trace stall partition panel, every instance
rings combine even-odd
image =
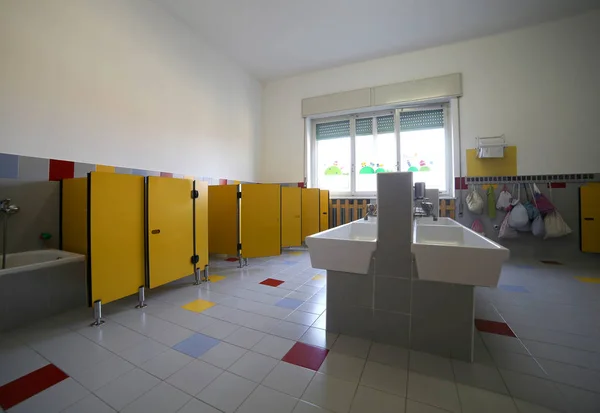
[[[208,248],[208,186],[207,182],[199,181],[195,181],[195,190],[198,191],[198,197],[195,201],[195,211],[196,217],[195,221],[196,227],[195,226],[196,236],[196,254],[199,257],[198,268],[201,269],[208,265],[209,261]]]
[[[140,176],[97,172],[93,172],[88,175],[88,234],[89,250],[88,283],[90,303],[100,299],[104,304],[136,293],[139,287],[144,285],[145,265],[144,230],[144,178]]]
[[[239,231],[238,230],[238,195],[239,185],[216,185],[208,187],[208,242],[209,252],[213,254],[225,254],[233,256],[238,256]]]
[[[302,188],[302,241],[304,241],[306,237],[319,232],[320,220],[319,216],[320,208],[320,190],[317,188]]]
[[[193,181],[185,179],[178,179],[163,177],[148,177],[147,190],[147,226],[148,248],[148,277],[147,284],[149,288],[154,288],[187,276],[194,273],[194,266],[192,262],[194,229],[193,224],[193,202],[192,197]]]
[[[61,182],[61,249],[71,252],[80,254],[87,255],[87,177],[83,178],[66,179]]]
[[[580,202],[581,248],[582,252],[600,253],[600,184],[588,184],[580,187]]]
[[[280,215],[281,211],[280,198],[280,184],[241,184],[241,212],[240,216],[241,234],[241,255],[245,258],[251,258],[281,255],[281,224]]]
[[[329,194],[330,196],[329,190],[320,190],[320,223],[319,230],[322,231],[329,229]]]
[[[294,247],[302,245],[302,223],[301,219],[302,209],[302,189],[298,187],[281,187],[281,247]]]

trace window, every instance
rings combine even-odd
[[[313,121],[314,151],[312,155],[313,185],[331,191],[333,195],[344,196],[367,196],[376,194],[376,175],[383,172],[400,171],[409,171],[414,173],[414,180],[425,182],[428,188],[437,188],[442,193],[449,193],[452,176],[452,144],[448,122],[448,111],[445,105],[438,105],[434,107],[402,108],[369,114],[359,114],[333,119],[319,119]]]

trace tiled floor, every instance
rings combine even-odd
[[[0,404],[9,412],[40,412],[99,413],[103,412],[185,413],[316,413],[320,412],[357,413],[441,413],[445,412],[600,413],[600,268],[565,262],[513,261],[505,266],[498,289],[478,288],[476,292],[476,313],[475,362],[471,364],[352,337],[326,333],[326,277],[323,271],[311,269],[307,253],[295,251],[272,259],[250,259],[250,266],[238,270],[236,262],[212,261],[213,282],[196,287],[188,279],[148,292],[148,308],[134,309],[135,297],[104,305],[106,324],[96,328],[89,327],[90,309],[75,311],[0,336]]]

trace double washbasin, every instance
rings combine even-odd
[[[502,264],[510,257],[507,249],[449,218],[440,218],[434,221],[431,217],[415,218],[413,223],[411,251],[416,263],[418,278],[423,280],[481,286],[497,286]],[[305,238],[313,267],[329,270],[362,274],[368,274],[374,254],[377,248],[377,221],[358,220]]]

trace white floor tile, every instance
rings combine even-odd
[[[281,321],[280,323],[273,328],[270,332],[270,334],[281,337],[296,341],[300,339],[310,327],[303,325],[289,322],[285,321]]]
[[[456,360],[452,360],[453,369],[456,382],[480,388],[498,393],[508,394],[508,391],[500,374],[497,368],[494,365],[493,367],[476,363],[470,363]]]
[[[176,413],[222,413],[222,412],[207,404],[199,400],[195,399],[191,399],[184,407]]]
[[[189,311],[179,307],[171,307],[156,314],[157,317],[176,324],[182,327],[198,332],[202,329],[207,327],[215,321],[214,319],[205,315]]]
[[[178,371],[169,377],[166,381],[172,385],[193,396],[197,394],[218,377],[224,371],[221,369],[213,366],[201,360],[195,360]]]
[[[310,326],[316,321],[319,316],[315,314],[299,311],[295,311],[286,318],[285,321],[291,322],[308,326]]]
[[[36,412],[51,413],[60,412],[66,408],[87,396],[90,393],[83,387],[71,378],[67,378],[59,383],[18,404],[14,407],[10,409],[10,413],[29,413]]]
[[[520,413],[559,413],[555,410],[552,410],[545,407],[541,406],[531,403],[518,399],[513,399],[515,402]]]
[[[351,406],[350,413],[403,413],[405,410],[405,397],[400,397],[367,387],[359,386]]]
[[[292,348],[295,343],[294,341],[270,335],[266,335],[261,341],[254,346],[252,350],[259,353],[272,357],[276,359],[280,359]]]
[[[326,308],[325,305],[322,305],[309,302],[307,302],[303,304],[296,310],[307,312],[315,314],[320,315],[324,312]]]
[[[308,369],[281,361],[277,365],[267,376],[262,383],[263,385],[298,398],[302,395],[315,374],[313,370]]]
[[[277,364],[279,360],[251,351],[249,351],[245,354],[228,369],[228,371],[253,381],[259,383],[266,377]]]
[[[243,348],[250,349],[260,341],[265,335],[264,333],[251,329],[245,327],[241,327],[235,331],[223,340],[227,342]]]
[[[577,366],[554,361],[550,360],[540,359],[540,362],[548,374],[548,379],[557,382],[595,392],[600,394],[600,373],[596,371]]]
[[[460,412],[461,409],[456,386],[454,382],[444,380],[410,371],[408,382],[408,398],[417,401],[432,405],[453,412]]]
[[[372,361],[398,368],[408,369],[408,357],[409,351],[408,349],[390,345],[378,343],[373,343],[370,349],[368,359]]]
[[[275,326],[279,323],[280,320],[256,314],[249,318],[244,325],[244,326],[252,329],[267,333]]]
[[[528,375],[516,372],[500,369],[500,372],[512,397],[550,408],[566,411],[567,404],[564,397],[561,394],[557,384],[551,381]]]
[[[0,386],[6,384],[49,364],[49,362],[31,349],[23,345],[16,344],[0,349]]]
[[[237,413],[290,413],[297,403],[298,400],[288,395],[263,386],[258,386],[253,392],[244,402],[237,411]]]
[[[439,378],[450,381],[454,381],[454,373],[450,359],[422,352],[411,350],[409,358],[409,369],[425,375]]]
[[[144,335],[115,323],[110,323],[110,322],[94,328],[87,326],[82,328],[77,331],[78,333],[111,351],[117,353],[142,342],[147,338]]]
[[[146,393],[122,410],[123,413],[175,413],[189,401],[192,397],[168,384],[163,382]]]
[[[313,324],[312,327],[314,327],[322,329],[326,329],[327,325],[326,318],[326,312],[325,310]]]
[[[170,376],[193,361],[194,359],[187,355],[175,350],[170,349],[165,352],[160,354],[141,365],[141,368],[151,374],[163,380]]]
[[[345,413],[349,412],[352,400],[352,396],[356,390],[357,384],[339,379],[319,373],[317,373],[309,385],[302,398],[302,399],[337,413]]]
[[[558,385],[561,394],[565,396],[565,401],[568,406],[569,413],[573,411],[580,413],[597,413],[600,408],[600,394],[598,393],[585,390],[561,384]]]
[[[444,410],[433,406],[418,402],[408,399],[406,405],[406,413],[448,413],[448,410]]]
[[[368,361],[365,366],[364,371],[360,380],[361,385],[373,388],[403,397],[406,397],[406,383],[408,378],[408,374],[407,370],[394,368],[383,364]]]
[[[519,413],[515,404],[512,398],[508,396],[460,384],[457,384],[458,391],[463,413],[479,413],[483,411],[491,413]]]
[[[218,409],[226,413],[233,413],[255,389],[259,385],[251,381],[228,372],[225,372],[215,380],[201,392],[197,396],[197,398]]]
[[[335,342],[331,350],[334,352],[340,353],[356,357],[367,358],[371,344],[370,340],[362,339],[362,338],[340,335]]]
[[[201,330],[201,333],[212,337],[221,340],[230,335],[240,327],[237,325],[227,322],[219,320],[214,320],[216,321],[212,323],[207,327]]]
[[[329,352],[323,363],[319,369],[319,372],[345,380],[355,382],[359,381],[365,365],[365,359],[354,357],[339,353]]]
[[[302,400],[300,400],[293,411],[293,413],[325,413],[330,412],[330,410],[326,410],[320,407]]]
[[[114,409],[119,411],[136,399],[160,383],[160,380],[146,372],[136,368],[96,391],[95,394]]]
[[[110,407],[96,396],[92,394],[90,394],[68,408],[62,412],[65,413],[115,413],[115,410]]]
[[[87,369],[72,371],[71,377],[88,389],[93,391],[98,389],[131,370],[136,366],[115,355],[113,355],[107,359]]]
[[[329,332],[323,329],[311,327],[306,332],[300,339],[299,341],[308,344],[329,349],[331,349],[335,342],[338,337],[338,334]]]
[[[286,298],[294,299],[302,301],[307,301],[314,295],[311,293],[302,292],[297,290],[295,291],[290,293],[286,295]]]
[[[143,364],[147,361],[168,350],[170,348],[147,337],[144,341],[119,353],[118,353],[121,357],[135,365],[139,366]]]
[[[209,363],[222,369],[227,369],[235,362],[247,352],[247,350],[228,343],[221,342],[202,355],[200,359]]]

